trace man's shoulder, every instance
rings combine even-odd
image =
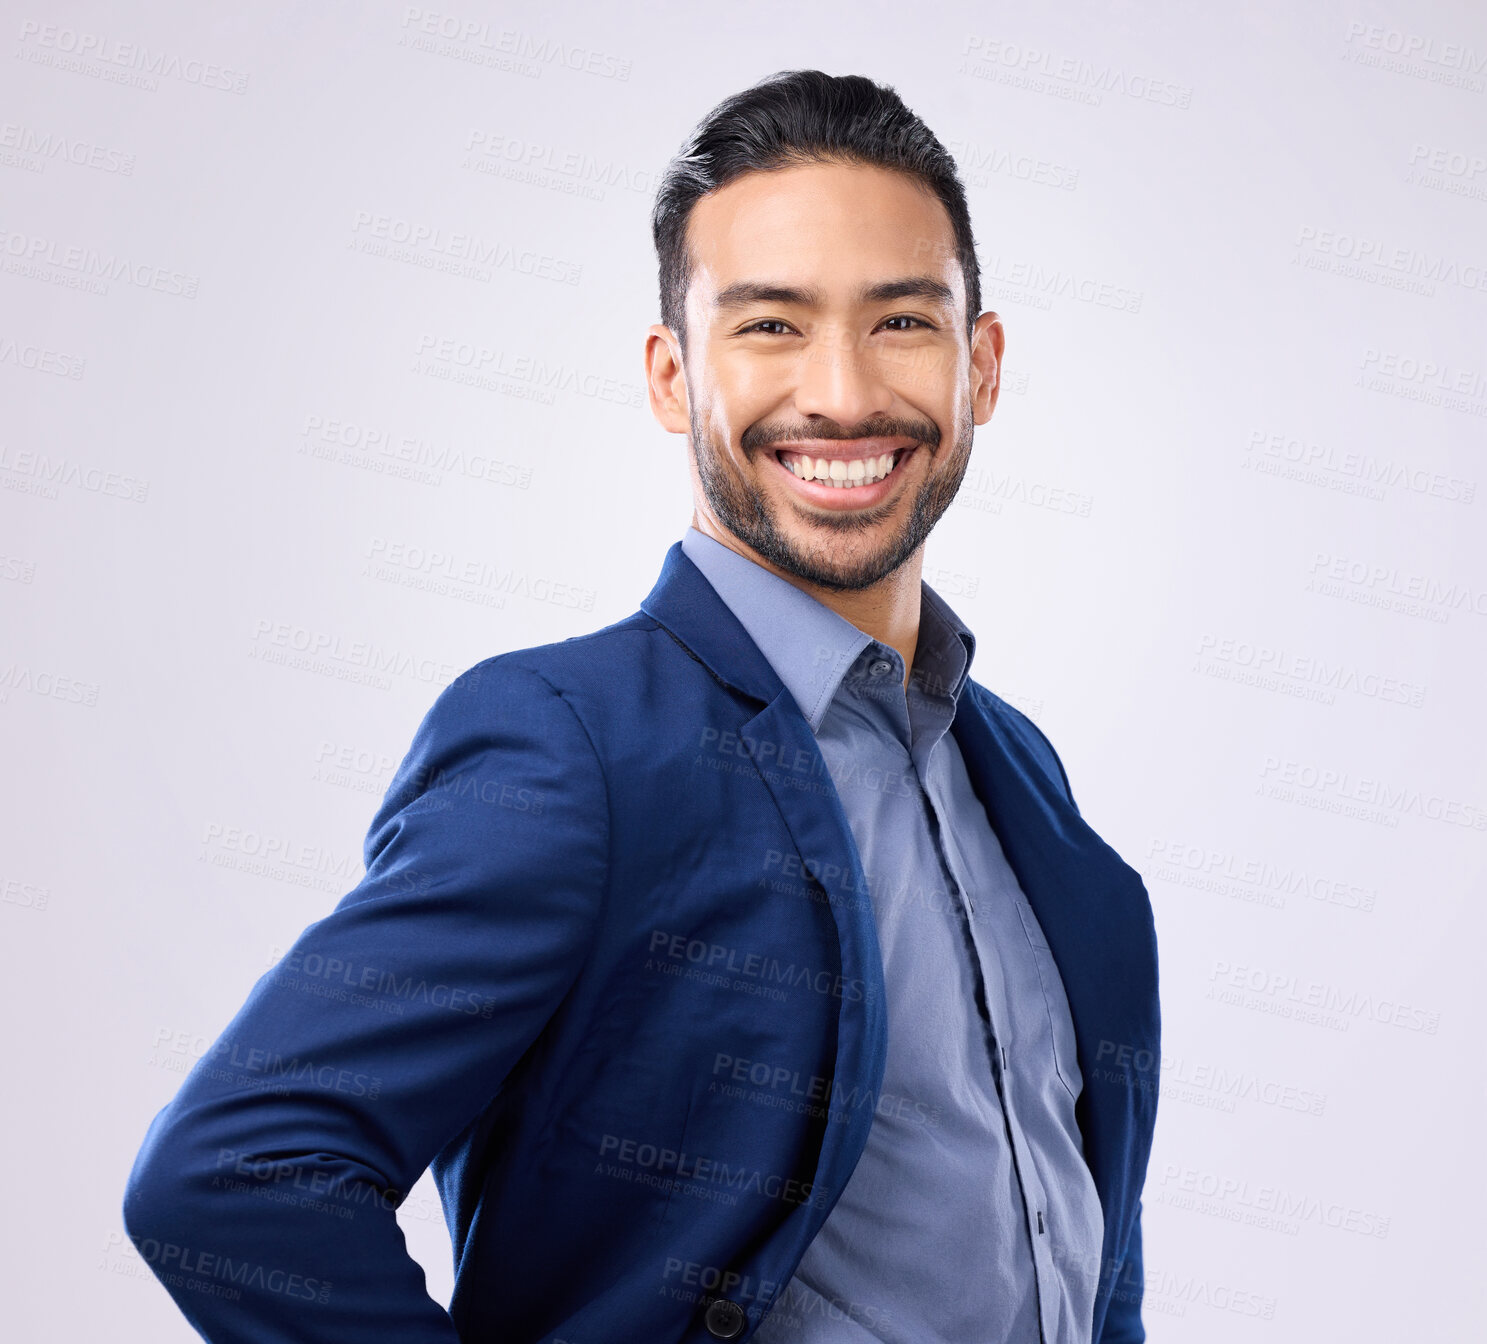
[[[439,694],[429,715],[435,720],[470,723],[494,715],[507,715],[532,702],[557,699],[563,701],[587,727],[604,722],[623,736],[663,710],[679,715],[708,712],[705,704],[721,687],[702,662],[661,623],[641,609],[596,630],[545,643],[494,654],[464,668]]]
[[[985,715],[991,719],[1032,757],[1077,811],[1068,777],[1060,757],[1047,736],[1028,715],[975,680],[968,677],[965,688]]]
[[[578,691],[610,684],[635,670],[653,656],[656,636],[663,628],[642,610],[596,630],[546,643],[524,647],[489,656],[462,670],[445,689],[501,693],[524,686],[530,688],[545,680],[554,692]]]

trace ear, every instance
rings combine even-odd
[[[645,371],[650,408],[655,419],[668,433],[685,434],[690,431],[689,406],[680,343],[669,327],[654,323],[647,331],[644,355]]]
[[[1004,339],[1004,330],[998,314],[990,311],[981,314],[974,324],[970,355],[970,383],[974,423],[978,425],[986,423],[992,415],[1000,389]]]

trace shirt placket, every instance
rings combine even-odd
[[[1024,1224],[1032,1251],[1040,1344],[1054,1344],[1049,1319],[1051,1295],[1047,1290],[1051,1268],[1042,1189],[1015,1114],[1008,1082],[1009,1057],[998,1025],[1008,1020],[1003,967],[994,952],[989,957],[974,932],[974,902],[961,853],[943,824],[946,810],[931,764],[948,728],[953,705],[947,711],[948,697],[929,697],[916,688],[904,695],[901,675],[890,697],[888,674],[900,665],[882,655],[880,646],[866,653],[866,687],[892,728],[893,738],[908,758],[906,773],[912,776],[931,822],[930,829],[938,860],[955,900],[956,916],[985,1009],[988,1064],[1002,1113],[1023,1205]]]
[[[982,892],[982,920],[975,919],[974,899],[970,895],[966,860],[953,835],[938,824],[946,811],[935,771],[930,771],[929,787],[923,790],[936,821],[935,840],[954,886],[967,898],[959,911],[963,933],[984,990],[991,1037],[991,1062],[1023,1198],[1025,1220],[1033,1256],[1041,1340],[1046,1344],[1060,1344],[1053,1319],[1056,1300],[1052,1237],[1047,1221],[1046,1200],[1037,1165],[1017,1117],[1012,1061],[1005,1041],[1016,1038],[1011,1030],[999,1030],[999,1024],[1011,1024],[1011,1010],[1007,995],[1007,974],[996,940],[988,937],[985,925],[997,913],[987,908],[996,893]]]

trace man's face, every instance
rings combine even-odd
[[[682,377],[697,506],[776,568],[829,589],[865,589],[898,569],[915,553],[951,503],[967,469],[974,425],[988,419],[996,397],[1002,342],[996,314],[981,315],[974,346],[966,338],[964,286],[948,215],[939,200],[910,178],[879,168],[832,163],[750,173],[698,201],[687,229],[693,272],[686,299],[687,351]]]

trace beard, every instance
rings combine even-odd
[[[704,495],[720,523],[775,568],[830,591],[866,590],[897,570],[918,550],[954,500],[968,467],[975,426],[967,406],[962,406],[948,458],[940,462],[941,433],[933,421],[895,417],[874,417],[847,432],[832,424],[754,424],[741,435],[741,448],[751,465],[772,454],[771,445],[800,439],[849,440],[873,437],[906,437],[915,440],[914,453],[933,453],[930,472],[905,500],[896,496],[869,510],[797,512],[816,535],[811,542],[798,544],[780,524],[779,510],[760,487],[735,469],[722,447],[708,436],[691,399],[690,441]],[[903,512],[907,502],[907,516],[869,553],[850,560],[842,557],[834,537],[870,533],[892,514]]]

